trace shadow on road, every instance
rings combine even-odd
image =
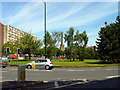
[[[100,80],[90,81],[85,83],[85,82],[81,80],[71,81],[53,81],[49,82],[37,81],[19,81],[21,82],[16,81],[12,81],[2,82],[2,90],[11,89],[21,89],[19,90],[24,89],[29,90],[38,89],[42,90],[43,89],[63,89],[61,90],[65,89],[69,89],[67,88],[73,89],[77,89],[82,88],[80,89],[85,88],[117,88],[119,90],[120,88],[120,77],[116,78],[108,79],[104,80]],[[81,82],[81,84],[79,83],[78,85],[77,82]],[[77,84],[74,84],[75,83]]]
[[[98,80],[92,81],[88,83],[84,84],[79,84],[66,87],[63,88],[117,88],[117,90],[120,90],[120,77],[116,77],[118,78],[114,78],[103,80]]]

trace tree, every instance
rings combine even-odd
[[[5,56],[5,54],[6,48],[9,47],[11,52],[8,54],[13,54],[17,53],[17,49],[13,43],[14,42],[8,42],[4,44],[3,47],[2,51]]]
[[[75,44],[78,49],[78,51],[77,49],[79,61],[83,61],[85,57],[85,48],[87,44],[88,40],[88,38],[86,32],[87,31],[83,31],[83,33],[79,33],[78,29],[77,31],[74,39],[75,40]]]
[[[51,59],[52,59],[52,57],[54,54],[53,55],[54,51],[54,42],[50,33],[47,31],[46,40],[46,56]],[[44,40],[44,45],[45,43],[45,36],[43,42]]]
[[[57,48],[57,58],[59,56],[63,56],[64,55],[64,51],[62,51],[62,50]]]
[[[44,53],[43,49],[38,48],[34,53],[35,56],[39,56],[39,57],[43,56],[43,51]]]
[[[85,58],[90,59],[96,59],[97,57],[97,55],[95,54],[97,54],[95,49],[94,51],[91,47],[86,47],[88,48],[85,48]]]
[[[65,42],[67,42],[67,48],[65,48],[65,53],[68,59],[69,57],[70,60],[70,62],[73,57],[73,61],[75,59],[77,55],[76,54],[75,52],[76,48],[75,50],[74,37],[74,28],[72,26],[67,32],[65,35],[64,40],[65,38]]]
[[[35,40],[33,36],[30,34],[26,33],[22,38],[21,37],[19,41],[17,41],[19,40],[15,41],[15,45],[19,47],[22,54],[28,54],[29,56],[29,61],[31,58],[31,54],[34,54],[36,50],[40,48],[42,45],[42,44],[41,40]],[[21,42],[19,44],[19,46],[17,42]]]
[[[96,44],[97,42],[98,50],[97,48],[99,55],[100,59],[105,62],[108,61],[106,62],[111,63],[120,62],[120,20],[118,17],[116,21],[116,22],[110,24],[105,26],[106,27],[102,27],[98,34],[99,34],[99,39],[98,37]]]
[[[53,45],[55,52],[55,60],[56,58],[57,50],[57,46],[59,46],[59,44],[61,37],[60,39],[61,33],[59,32],[52,32],[52,35]]]

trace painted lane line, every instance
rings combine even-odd
[[[0,71],[3,72],[8,72],[6,71]]]
[[[39,71],[51,72],[53,70],[25,70],[28,71],[38,71],[41,72]]]
[[[61,88],[66,87],[79,84],[84,84],[92,81],[88,81],[86,80],[83,82],[79,82],[66,85],[59,86],[55,87],[54,86],[54,89]],[[52,89],[53,89],[53,88],[50,88],[46,90]]]
[[[84,70],[67,70],[70,71],[86,71]]]
[[[86,69],[82,70],[74,70],[70,69],[72,70],[66,70],[69,71],[95,71],[97,69],[90,69],[84,70]]]
[[[120,77],[120,75],[115,75],[117,76],[108,76],[105,78],[113,78]]]
[[[104,69],[107,70],[119,70],[117,69]]]

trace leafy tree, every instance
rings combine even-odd
[[[75,42],[75,44],[78,49],[78,51],[77,49],[79,61],[83,61],[85,57],[85,48],[87,44],[88,40],[88,38],[86,32],[87,31],[83,31],[83,33],[79,33],[78,29],[75,36],[75,40],[74,38]]]
[[[46,54],[48,58],[52,59],[52,56],[56,56],[54,57],[56,58],[58,48],[57,50],[57,46],[59,46],[60,39],[61,33],[59,32],[52,32],[52,34],[50,34],[47,30],[46,41],[46,47],[47,51],[46,49]],[[45,37],[44,39],[44,44],[45,42]]]
[[[34,55],[37,56],[41,56],[39,57],[43,56],[43,49],[38,48],[35,52]]]
[[[120,62],[120,19],[118,18],[117,18],[116,22],[110,24],[105,26],[106,27],[102,27],[98,34],[99,34],[99,39],[98,37],[96,44],[97,42],[99,56],[102,61],[106,62],[106,61],[110,63]]]
[[[83,33],[79,33],[78,29],[75,36],[74,33],[74,28],[70,28],[68,32],[67,30],[67,34],[66,32],[64,39],[65,39],[65,42],[67,42],[67,48],[65,48],[65,53],[68,59],[69,58],[70,58],[70,62],[73,57],[73,62],[78,56],[79,60],[79,61],[83,61],[85,57],[85,52],[84,54],[85,50],[84,51],[86,44],[87,46],[88,38],[86,32],[87,31],[83,31]]]
[[[96,56],[97,52],[90,47],[86,47],[88,48],[85,48],[85,58],[92,59],[97,59],[97,54]]]
[[[50,33],[47,31],[46,40],[46,56],[51,59],[52,59],[52,57],[54,54],[53,55],[54,51],[54,42]],[[45,43],[45,36],[44,38],[44,45]]]
[[[55,60],[56,58],[57,50],[57,46],[59,46],[59,41],[60,43],[61,37],[60,39],[61,33],[59,32],[52,32],[52,35],[53,45],[55,52],[54,50],[55,56]]]
[[[21,37],[19,41],[16,41],[15,40],[15,45],[20,47],[20,50],[22,54],[28,54],[29,56],[29,61],[31,58],[31,54],[34,54],[36,50],[40,48],[42,45],[42,44],[41,40],[35,40],[33,36],[30,34],[26,33],[22,38]],[[20,43],[19,46],[17,42],[21,42]]]
[[[65,38],[65,42],[67,42],[67,48],[65,48],[65,53],[68,59],[69,58],[71,62],[72,57],[74,61],[74,59],[75,59],[77,55],[76,56],[75,50],[77,50],[73,47],[75,47],[74,44],[74,28],[72,26],[67,32],[65,35],[64,40]],[[74,56],[74,57],[73,58],[73,56]]]
[[[63,56],[64,55],[64,51],[62,51],[62,50],[57,48],[57,58],[59,56]]]
[[[7,54],[13,54],[17,53],[17,49],[13,43],[14,42],[9,43],[11,42],[8,42],[4,44],[3,47],[2,51],[4,55],[6,55],[5,52],[7,47],[9,47],[11,52]]]

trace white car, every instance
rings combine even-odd
[[[54,64],[52,60],[48,59],[38,59],[40,60],[35,60],[35,64],[34,62],[35,66],[35,69],[40,69],[45,68],[47,70],[51,70],[54,66]],[[29,63],[28,63],[25,65],[27,69],[31,69],[32,67],[33,62]]]

